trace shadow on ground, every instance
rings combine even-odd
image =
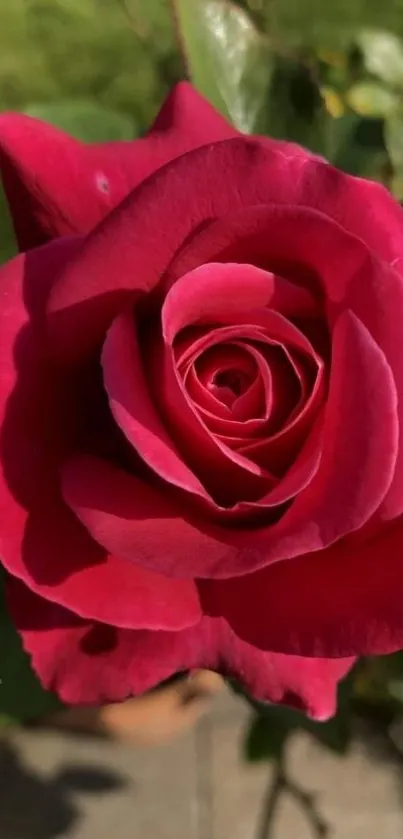
[[[62,764],[51,777],[40,776],[23,763],[15,746],[8,741],[0,740],[0,839],[55,839],[64,835],[81,819],[81,811],[77,798],[79,793],[99,795],[114,791],[126,785],[126,780],[112,772],[107,768],[98,766]]]

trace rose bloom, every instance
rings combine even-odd
[[[399,206],[381,186],[340,173],[322,160],[292,144],[241,136],[185,83],[172,92],[148,135],[135,142],[87,146],[34,119],[11,114],[0,118],[0,166],[22,254],[0,270],[0,554],[7,573],[8,608],[40,680],[69,703],[96,703],[140,693],[179,671],[206,666],[238,679],[255,698],[297,706],[319,720],[333,714],[337,683],[359,654],[386,653],[403,646],[403,448],[400,437],[403,391],[403,217]]]

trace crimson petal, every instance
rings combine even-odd
[[[12,615],[21,634],[26,651],[32,656],[33,666],[45,687],[55,690],[67,704],[101,704],[109,701],[120,701],[149,689],[178,672],[202,668],[213,669],[238,680],[253,697],[259,700],[295,706],[317,720],[324,720],[335,714],[337,682],[351,669],[353,659],[319,660],[264,653],[239,639],[223,619],[204,618],[192,629],[176,632],[127,631],[82,620],[64,610],[36,597],[17,581],[10,580],[8,599]]]
[[[184,463],[168,434],[154,406],[147,388],[135,325],[131,312],[127,311],[116,318],[109,331],[102,351],[102,361],[105,387],[108,394],[111,409],[116,421],[129,441],[148,465],[161,477],[179,487],[206,499],[208,494],[198,479]]]
[[[100,221],[135,187],[163,165],[190,150],[211,142],[236,136],[234,129],[185,81],[175,87],[166,101],[149,133],[143,138],[130,142],[106,143],[102,145],[85,145],[46,123],[20,114],[4,114],[0,116],[0,168],[21,250],[26,250],[59,236],[80,232],[86,233]]]
[[[242,137],[223,141],[194,150],[165,166],[141,184],[88,238],[77,263],[68,268],[55,287],[49,307],[49,325],[53,351],[69,363],[80,363],[102,340],[109,325],[122,308],[123,301],[138,296],[155,288],[177,252],[189,236],[212,219],[252,205],[266,205],[273,193],[273,153],[268,145],[252,139]],[[291,212],[292,238],[308,212],[305,208],[296,208]],[[284,225],[283,215],[273,210],[271,243]],[[316,241],[321,242],[322,230],[317,230],[319,214],[312,213],[307,224]],[[289,250],[289,229],[280,235],[282,255]],[[318,248],[322,256],[330,238],[327,233],[325,243]],[[338,226],[327,222],[332,229]],[[196,259],[196,265],[205,260]]]
[[[285,143],[275,144],[271,141],[262,144],[262,151],[266,150],[265,164],[261,161],[261,179],[270,171],[270,180],[265,181],[265,197],[263,201],[257,193],[255,202],[245,199],[241,208],[235,199],[232,207],[225,212],[210,215],[210,224],[200,231],[196,230],[186,246],[177,254],[169,267],[166,277],[167,285],[171,284],[186,272],[205,262],[217,260],[224,261],[253,262],[267,268],[266,251],[271,211],[273,206],[316,210],[359,239],[383,261],[399,270],[403,259],[402,235],[403,213],[398,203],[382,185],[366,179],[352,177],[308,153],[298,154],[286,148]],[[284,252],[293,263],[294,255],[289,249]],[[253,245],[256,249],[255,256],[251,255]],[[314,240],[320,242],[320,234]]]
[[[385,655],[403,648],[403,612],[401,602],[402,561],[403,551],[403,517],[366,540],[350,537],[316,554],[303,555],[289,562],[278,563],[238,580],[202,582],[202,606],[210,615],[224,615],[239,636],[261,648],[309,656]]]
[[[65,499],[97,540],[109,550],[152,568],[179,576],[228,577],[245,574],[281,559],[288,559],[310,551],[321,550],[366,523],[379,506],[391,482],[395,465],[398,430],[396,415],[396,395],[390,371],[382,354],[365,329],[351,314],[341,315],[334,331],[334,361],[327,407],[329,413],[324,440],[322,459],[315,477],[277,524],[259,530],[245,531],[205,525],[184,517],[184,513],[151,487],[97,459],[77,459],[65,465],[63,489]],[[389,443],[385,450],[384,440],[386,432]]]
[[[0,423],[1,427],[0,502],[0,554],[5,567],[38,593],[87,617],[124,626],[170,627],[182,628],[195,622],[200,615],[196,589],[190,581],[178,588],[178,582],[140,568],[120,558],[108,555],[92,539],[61,499],[58,473],[59,463],[70,449],[72,429],[75,423],[75,403],[72,397],[70,380],[47,359],[47,348],[43,327],[43,311],[52,281],[64,260],[77,252],[76,239],[62,239],[17,258],[0,270]]]

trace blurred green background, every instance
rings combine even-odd
[[[173,79],[179,75],[179,61],[174,49],[173,27],[168,3],[163,0],[149,0],[145,3],[131,0],[7,0],[0,1],[0,105],[2,109],[20,109],[32,104],[65,100],[86,99],[121,113],[130,115],[138,126],[145,128]],[[147,9],[140,12],[140,6]]]
[[[403,162],[403,41],[403,0],[340,0],[329,2],[317,0],[185,0],[91,0],[0,0],[0,110],[17,109],[45,118],[85,140],[125,138],[144,133],[170,86],[187,72],[206,95],[243,130],[258,131],[298,141],[323,154],[349,172],[382,180],[401,198]]]
[[[183,0],[12,0],[0,0],[0,111],[16,109],[52,122],[85,141],[134,138],[145,131],[174,81],[186,76],[242,131],[264,133],[302,143],[348,172],[382,181],[400,200],[403,196],[403,0]],[[342,752],[348,745],[352,720],[357,714],[371,717],[389,733],[403,717],[403,659],[402,654],[361,662],[342,688],[339,715],[325,726],[310,723],[295,712],[255,707],[244,750],[249,760],[280,758],[288,733],[302,726],[329,748]],[[56,699],[40,690],[5,611],[0,605],[0,633],[7,642],[0,647],[0,721],[15,721],[37,716],[54,707]],[[0,231],[0,259],[10,255],[13,247],[2,209]]]

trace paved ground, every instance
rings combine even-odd
[[[264,839],[261,827],[263,803],[271,777],[267,765],[247,766],[240,759],[240,744],[249,713],[242,701],[224,693],[216,699],[213,712],[200,723],[195,731],[184,735],[169,745],[152,749],[141,749],[84,737],[67,737],[58,733],[33,731],[8,731],[0,741],[0,839],[175,839]],[[348,759],[338,758],[322,751],[304,736],[297,735],[291,745],[288,756],[291,777],[306,794],[314,794],[320,817],[330,825],[329,839],[403,839],[403,764],[382,753],[377,742],[356,743]],[[321,830],[314,831],[295,796],[282,794],[274,807],[268,839],[317,839]]]

